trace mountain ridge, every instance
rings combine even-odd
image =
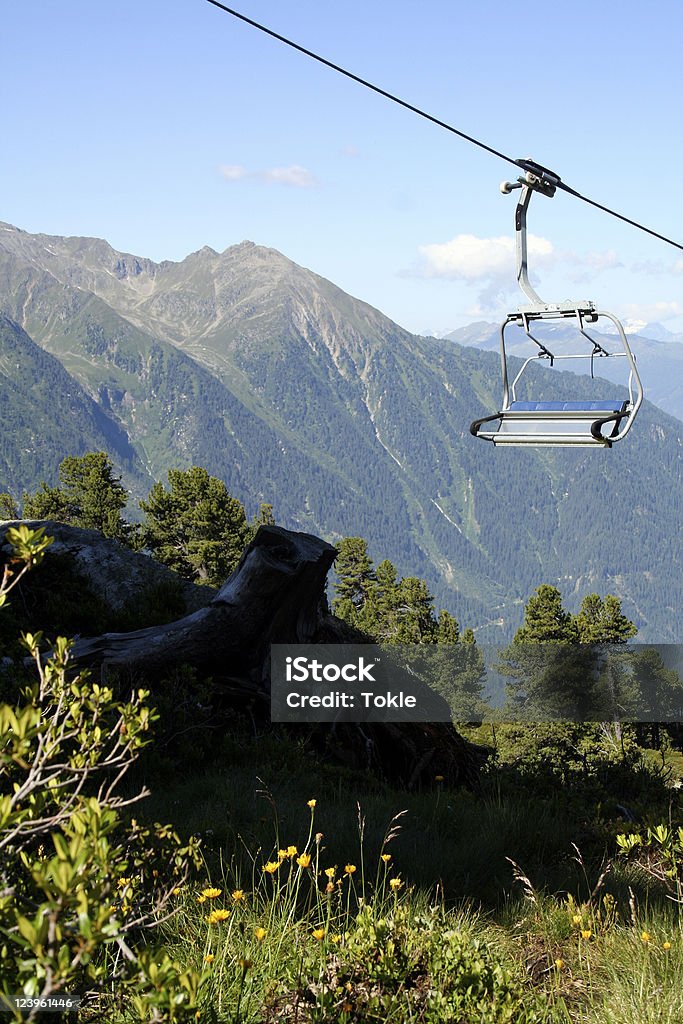
[[[344,535],[364,535],[376,560],[389,556],[402,574],[426,577],[438,600],[485,639],[499,639],[517,626],[525,599],[539,582],[560,583],[574,602],[584,588],[616,591],[647,633],[662,642],[681,635],[676,616],[683,596],[677,521],[683,426],[645,404],[629,440],[611,451],[499,451],[469,436],[469,421],[496,408],[500,390],[498,356],[471,347],[413,335],[379,312],[273,249],[245,241],[218,253],[206,246],[179,262],[158,263],[115,250],[102,240],[31,234],[0,230],[0,308],[63,367],[107,419],[122,431],[134,452],[127,469],[137,496],[173,466],[204,465],[254,512],[261,501],[272,501],[281,524],[335,540]],[[575,375],[535,373],[542,396],[556,397]],[[57,470],[42,461],[24,487]],[[615,517],[623,538],[618,559],[614,551]],[[648,521],[669,524],[653,541]],[[587,398],[601,384],[586,378]]]

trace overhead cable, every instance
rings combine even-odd
[[[277,32],[216,0],[206,0],[212,5],[327,67],[408,110],[485,151],[528,172],[530,166],[536,168],[541,166],[528,159],[523,158],[515,159],[509,156],[380,87]],[[555,186],[570,195],[682,251],[683,245],[600,203],[584,195],[567,185],[553,172],[549,172]]]

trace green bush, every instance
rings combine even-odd
[[[411,1020],[432,1024],[442,1024],[447,1021],[475,1021],[479,1024],[538,1024],[547,1018],[545,1003],[523,985],[485,940],[460,927],[449,927],[449,919],[441,906],[420,910],[395,898],[387,907],[363,905],[343,942],[321,962],[311,958],[305,965],[304,979],[299,989],[273,1006],[269,1020],[306,1022],[312,1024],[399,1024]]]
[[[0,706],[0,996],[21,995],[36,999],[80,994],[101,1013],[113,1002],[125,1003],[139,1021],[180,1021],[188,1018],[195,1004],[202,975],[179,968],[154,940],[154,927],[169,914],[173,893],[200,863],[196,842],[182,844],[170,825],[142,826],[127,816],[129,806],[146,794],[121,795],[121,781],[147,741],[154,713],[146,704],[147,692],[139,689],[127,702],[116,702],[112,691],[69,667],[70,641],[60,637],[46,658],[41,651],[41,635],[24,634],[22,644],[34,662],[34,677],[30,683],[17,682],[18,700]],[[22,527],[7,533],[14,552],[0,586],[0,606],[24,573],[41,559],[50,542],[41,531]],[[14,1009],[14,1019],[41,1020],[41,1010],[35,1006],[26,1017]]]

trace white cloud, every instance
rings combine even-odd
[[[279,184],[299,188],[312,188],[318,185],[318,181],[310,171],[299,165],[292,165],[288,167],[275,167],[259,171],[250,171],[242,165],[221,165],[220,172],[225,179],[232,182],[248,179],[273,184]]]
[[[491,238],[482,238],[472,235],[462,234],[447,242],[420,246],[419,251],[423,258],[422,272],[424,276],[474,281],[490,280],[514,277],[515,242],[513,238],[506,236]],[[544,238],[528,235],[528,250],[532,266],[541,262],[547,264],[554,256],[552,244]]]
[[[220,168],[221,175],[228,181],[235,181],[243,179],[250,176],[246,168],[241,165],[222,165]]]
[[[312,173],[305,168],[298,165],[294,165],[287,167],[278,167],[269,169],[259,173],[257,176],[268,182],[283,184],[299,188],[310,188],[315,186],[318,182]]]
[[[633,272],[641,275],[645,274],[653,276],[659,276],[673,269],[675,273],[675,266],[672,268],[668,267],[662,260],[647,260],[645,261],[637,261],[631,264],[629,269]],[[683,270],[683,261],[681,261],[682,267]]]
[[[608,269],[622,267],[623,265],[615,250],[610,250],[589,252],[583,260],[593,271],[598,272]]]
[[[605,250],[601,251],[592,251],[582,255],[568,251],[561,254],[562,260],[571,265],[576,265],[578,269],[568,274],[569,280],[575,283],[590,283],[601,273],[606,270],[620,268],[624,266],[615,250]]]
[[[674,300],[640,304],[634,303],[626,304],[624,308],[629,320],[642,322],[643,324],[663,322],[674,318],[683,315],[683,304]]]

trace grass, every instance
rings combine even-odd
[[[603,804],[563,790],[536,796],[530,787],[512,785],[509,773],[491,774],[478,794],[452,790],[438,778],[427,792],[411,793],[392,790],[359,773],[322,764],[305,746],[275,732],[249,740],[226,737],[213,767],[186,776],[166,777],[136,813],[203,836],[206,874],[177,895],[177,912],[163,927],[163,940],[180,966],[202,972],[199,1020],[224,1024],[356,1024],[420,1022],[438,1024],[652,1024],[683,1021],[683,909],[643,872],[617,854],[616,835],[632,825],[610,816]],[[670,789],[656,809],[680,817],[680,789]]]

